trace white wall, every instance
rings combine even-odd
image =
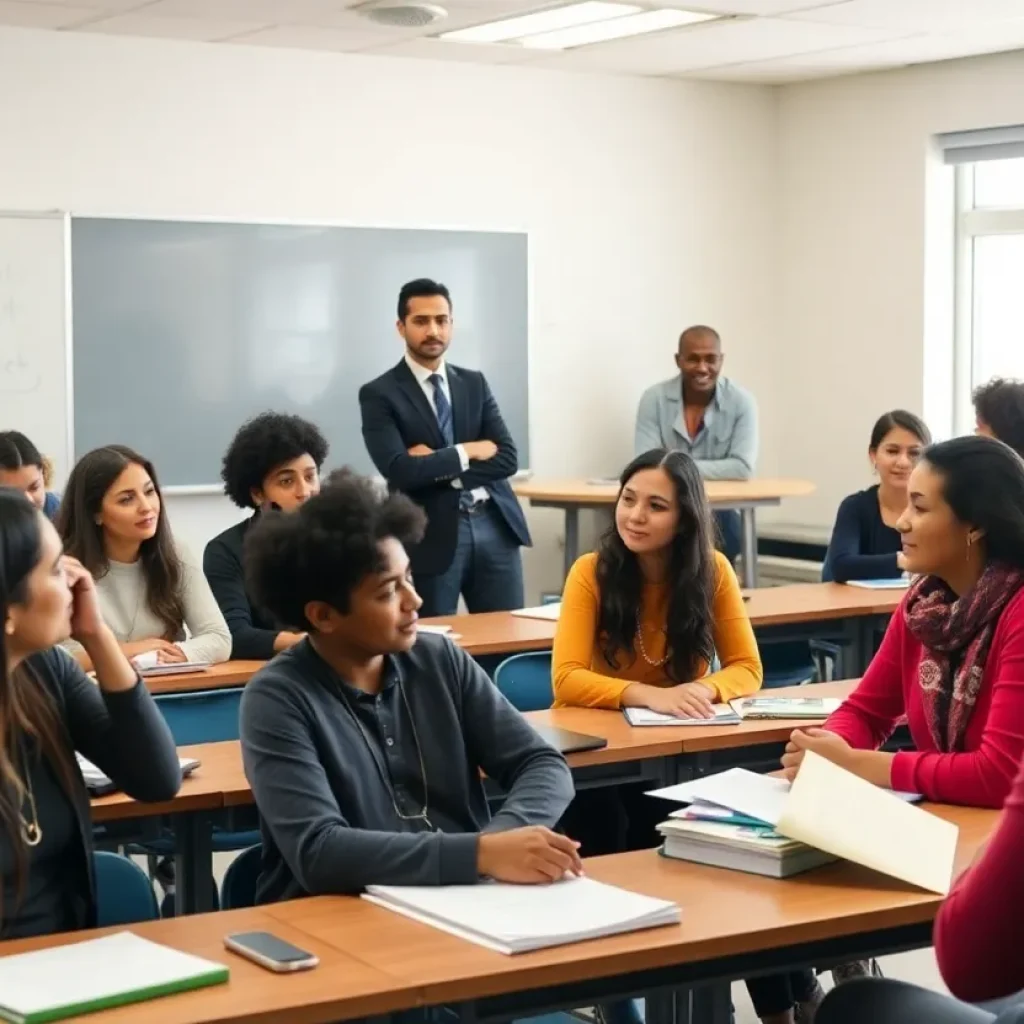
[[[812,477],[819,491],[800,511],[807,522],[829,524],[841,497],[869,481],[865,449],[873,419],[891,407],[904,406],[940,421],[949,404],[952,202],[948,169],[941,166],[931,145],[934,133],[1024,122],[1024,53],[1010,53],[993,57],[942,63],[887,73],[842,78],[781,88],[779,111],[781,304],[777,348],[778,467],[784,475]]]
[[[767,429],[762,473],[774,473],[775,371],[776,150],[775,97],[768,88],[565,75],[544,71],[0,29],[0,209],[65,209],[75,213],[334,221],[351,223],[527,229],[532,246],[531,467],[542,476],[605,474],[619,470],[630,454],[634,405],[644,386],[674,372],[671,359],[679,329],[694,321],[711,322],[725,337],[731,372],[759,393]],[[173,499],[175,529],[197,547],[236,515],[222,498]],[[540,545],[527,562],[531,591],[558,582],[557,513],[541,511],[530,515]]]

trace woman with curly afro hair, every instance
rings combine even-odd
[[[292,512],[320,491],[320,472],[330,446],[316,426],[298,416],[266,412],[246,422],[235,435],[223,459],[222,472],[226,495],[240,508],[254,510],[254,514],[210,540],[204,552],[204,571],[231,632],[233,659],[265,660],[299,642],[303,635],[282,629],[251,604],[244,581],[243,544],[251,525],[267,512]]]

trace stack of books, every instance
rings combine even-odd
[[[913,805],[921,797],[879,788],[814,753],[808,752],[792,785],[783,778],[761,775],[738,768],[649,793],[684,805],[659,826],[664,856],[780,878],[784,878],[842,858],[929,891],[945,895],[950,888],[958,833],[957,826]]]

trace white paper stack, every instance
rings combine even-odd
[[[847,581],[847,585],[856,588],[874,590],[903,590],[908,588],[911,581],[908,577],[897,578],[864,580],[855,580]]]
[[[675,923],[680,921],[680,908],[674,903],[649,897],[585,878],[570,878],[548,885],[516,885],[490,881],[475,885],[428,887],[369,886],[363,898],[380,906],[501,953],[513,954]]]
[[[842,698],[794,698],[772,697],[735,698],[730,703],[731,709],[744,720],[779,719],[825,720],[842,705]]]
[[[513,610],[511,614],[515,616],[551,621],[558,621],[560,615],[561,605],[560,601],[543,605]]]
[[[667,714],[640,707],[623,707],[624,716],[631,726],[641,727],[658,726],[682,726],[687,727],[737,725],[743,720],[728,704],[718,704],[711,706],[715,717],[711,719],[681,717]]]
[[[110,778],[95,765],[80,754],[76,753],[77,762],[87,788],[93,795],[101,795],[114,791],[116,787]],[[192,758],[179,758],[179,764],[183,777],[186,777],[200,765],[200,760]]]
[[[55,1021],[102,1009],[141,1001],[228,981],[229,969],[222,964],[206,960],[148,941],[129,932],[121,932],[100,938],[0,958],[0,1018],[20,1024]]]

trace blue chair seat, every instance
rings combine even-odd
[[[105,851],[96,851],[93,855],[97,889],[98,927],[114,926],[158,919],[160,915],[156,898],[150,879],[140,867],[127,857]]]

